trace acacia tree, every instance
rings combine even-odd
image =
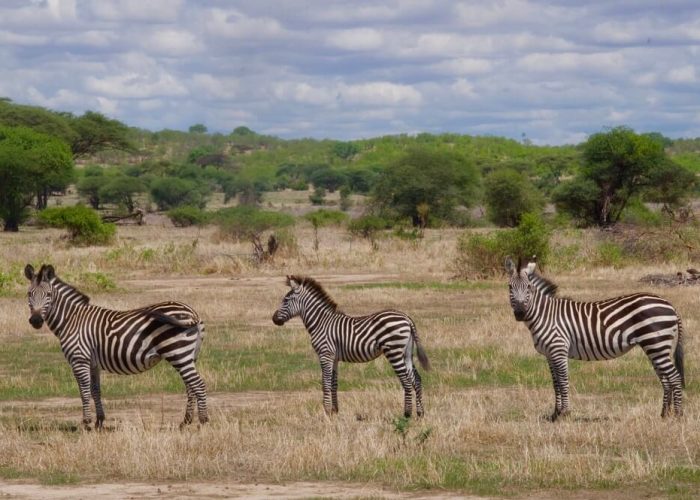
[[[544,199],[539,191],[530,181],[526,175],[509,168],[493,171],[485,180],[485,200],[488,216],[491,221],[499,225],[513,227],[518,225],[523,214],[529,212],[540,212],[544,204]]]
[[[454,209],[460,205],[468,206],[478,182],[477,174],[472,164],[460,154],[455,152],[429,148],[414,148],[390,165],[380,174],[374,186],[372,196],[374,205],[389,217],[410,217],[415,226],[422,226],[428,223],[428,218],[449,219],[454,215]]]
[[[665,192],[677,199],[684,190],[686,192],[694,187],[692,181],[685,186],[678,184],[677,179],[688,179],[687,171],[667,158],[663,148],[663,143],[654,135],[638,134],[626,127],[617,127],[604,132],[592,135],[584,145],[583,151],[584,163],[579,174],[572,180],[561,184],[553,193],[553,199],[559,208],[590,223],[605,227],[618,221],[629,200],[633,197],[653,188],[660,200]]]
[[[35,131],[25,127],[0,127],[0,217],[4,222],[4,231],[18,231],[20,223],[24,217],[26,208],[30,205],[36,193],[57,188],[64,189],[71,182],[74,172],[73,160],[68,145],[59,139]]]

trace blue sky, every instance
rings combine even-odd
[[[203,123],[212,131],[228,132],[240,125],[285,138],[302,137],[353,139],[398,133],[445,132],[522,138],[523,133],[536,144],[577,143],[607,126],[628,125],[640,132],[655,131],[674,137],[700,137],[700,2],[693,0],[549,1],[527,0],[477,1],[409,0],[336,1],[328,0],[1,0],[0,5],[0,94],[14,101],[78,113],[92,109],[135,126],[158,130],[165,128],[186,129],[194,123]]]

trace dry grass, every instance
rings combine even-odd
[[[444,489],[492,495],[603,490],[632,495],[692,494],[700,485],[700,411],[694,367],[700,349],[694,339],[700,317],[694,287],[653,291],[669,298],[683,315],[688,334],[686,416],[679,420],[660,420],[661,387],[641,351],[607,363],[572,363],[572,417],[553,425],[543,419],[554,403],[546,362],[533,349],[527,330],[513,321],[503,280],[461,284],[449,282],[449,265],[455,249],[457,231],[428,231],[426,239],[416,244],[394,239],[380,240],[380,253],[334,229],[322,230],[319,254],[313,253],[309,227],[296,231],[300,251],[259,268],[240,255],[249,252],[247,245],[214,241],[210,230],[130,227],[120,229],[120,242],[113,247],[78,249],[63,246],[58,232],[29,230],[16,235],[0,235],[0,271],[18,273],[26,262],[53,262],[59,275],[94,281],[86,272],[104,273],[113,279],[118,289],[105,293],[93,282],[93,302],[115,308],[127,308],[169,298],[184,300],[194,306],[207,321],[207,334],[199,366],[211,392],[212,424],[201,429],[175,430],[184,409],[184,391],[173,370],[162,364],[146,374],[131,377],[103,376],[108,431],[98,434],[75,431],[81,411],[74,382],[52,334],[30,329],[22,284],[11,287],[0,301],[0,435],[0,478],[32,478],[52,485],[80,481],[200,480],[277,481],[327,480],[375,483],[398,489]],[[317,363],[298,319],[283,328],[275,328],[269,319],[286,290],[281,277],[289,272],[316,276],[346,312],[356,315],[388,306],[406,311],[414,318],[435,370],[425,375],[427,417],[407,425],[400,420],[403,396],[386,360],[340,367],[340,414],[330,420],[323,415]],[[656,268],[582,269],[555,277],[563,294],[583,299],[595,299],[642,289],[636,280]]]

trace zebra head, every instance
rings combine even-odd
[[[40,329],[51,307],[53,290],[52,281],[55,277],[55,272],[53,266],[49,265],[42,265],[38,273],[35,273],[34,268],[29,264],[25,267],[24,274],[30,282],[28,293],[28,301],[31,314],[29,320],[30,324],[36,329]]]
[[[281,305],[273,315],[272,320],[274,324],[280,326],[282,325],[294,317],[301,314],[302,292],[302,282],[295,277],[291,276],[287,276],[287,284],[291,289],[284,297]]]
[[[511,258],[507,257],[505,263],[505,269],[509,276],[509,297],[516,321],[524,321],[527,312],[530,306],[533,294],[533,285],[530,278],[534,271],[536,264],[531,261],[523,268],[521,258],[518,259],[517,268],[514,264]]]

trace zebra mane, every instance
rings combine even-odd
[[[337,304],[316,280],[307,276],[289,276],[287,279],[287,285],[290,286],[292,280],[309,289],[315,292],[315,295],[318,297],[335,312],[341,312],[338,308]]]
[[[57,289],[62,293],[67,293],[77,298],[78,303],[85,305],[90,304],[90,297],[77,289],[73,286],[63,281],[59,277],[55,276],[52,281],[52,286]]]
[[[557,294],[558,286],[554,282],[538,274],[539,273],[532,272],[529,276],[530,283],[542,294],[548,296],[553,297]]]

